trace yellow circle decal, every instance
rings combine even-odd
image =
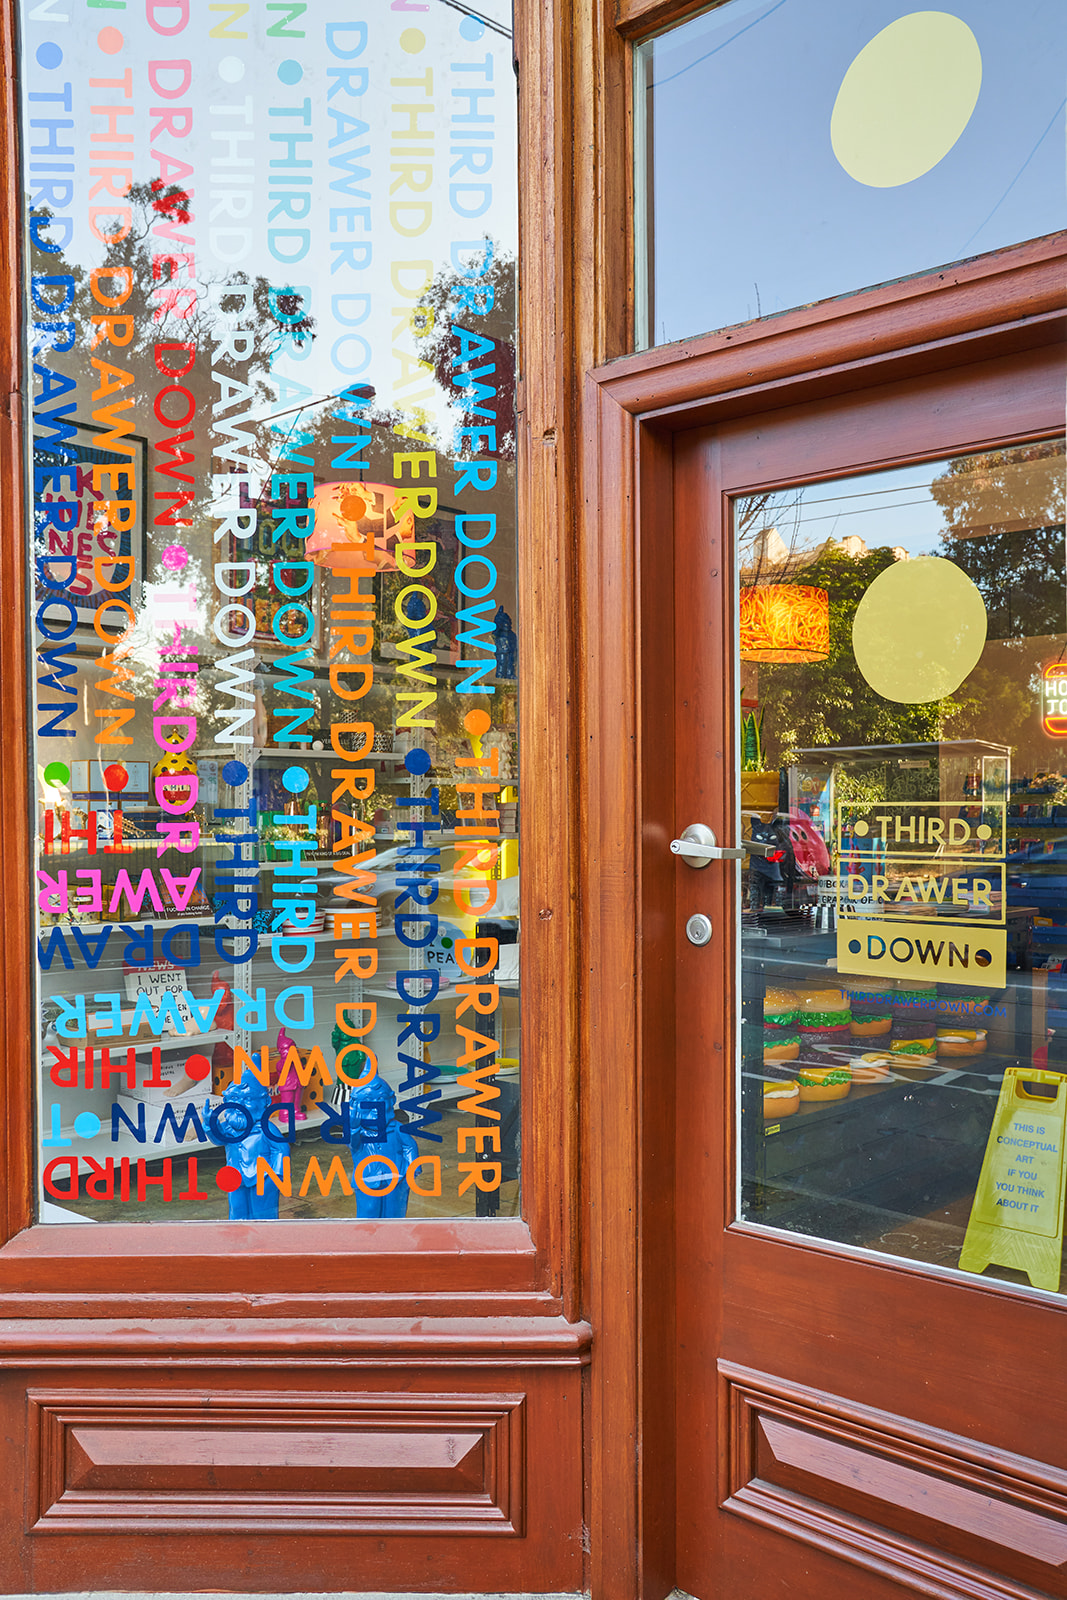
[[[925,556],[895,563],[876,577],[860,600],[853,623],[852,638],[855,661],[868,684],[885,699],[903,703],[927,703],[950,695],[972,671],[983,651],[987,633],[987,612],[981,593],[969,577],[952,562],[939,557]]]
[[[903,16],[879,32],[854,58],[842,81],[831,116],[831,143],[838,162],[854,180],[875,188],[896,187],[912,181],[935,167],[955,145],[969,122],[982,86],[982,57],[972,30],[958,17],[939,11],[920,11]]]

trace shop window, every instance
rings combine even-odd
[[[375,6],[364,21],[346,5],[189,6],[187,0],[73,13],[24,1],[21,12],[31,504],[29,633],[36,712],[34,809],[39,950],[39,1218],[40,1222],[481,1216],[518,1212],[518,812],[515,425],[516,112],[509,7]]]

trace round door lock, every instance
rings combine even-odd
[[[712,937],[712,925],[710,920],[705,914],[693,914],[686,923],[686,934],[691,943],[697,946],[703,946],[709,943]]]

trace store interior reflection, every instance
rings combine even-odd
[[[741,871],[741,1215],[748,1221],[866,1249],[1056,1290],[1061,1274],[1067,1085],[1067,690],[1062,440],[1047,440],[735,501],[740,589],[740,805],[745,835],[776,846],[769,857],[751,856]]]

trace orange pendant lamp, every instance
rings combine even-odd
[[[335,570],[350,569],[370,565],[379,570],[396,570],[395,554],[389,544],[410,539],[413,531],[413,514],[407,510],[399,520],[388,521],[400,492],[395,486],[351,480],[319,483],[313,496],[314,527],[305,544],[305,552],[317,565]],[[382,510],[376,510],[376,496],[381,498]]]
[[[786,584],[769,584],[742,588],[740,592],[740,652],[742,660],[784,663],[800,663],[824,660],[829,656],[829,617],[827,592],[817,587]]]

